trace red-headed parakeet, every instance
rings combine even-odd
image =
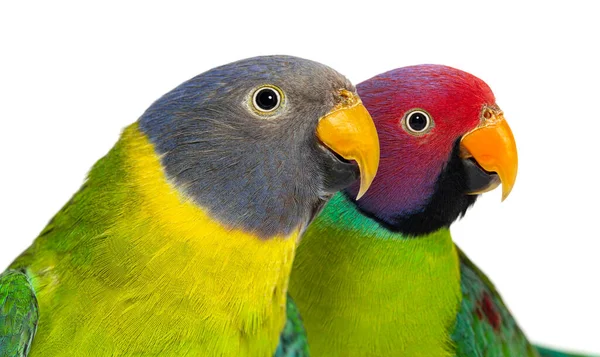
[[[293,269],[290,290],[303,316],[312,353],[316,356],[394,356],[415,357],[538,356],[538,350],[530,344],[490,281],[453,243],[449,227],[475,203],[477,195],[502,184],[503,198],[507,197],[515,182],[518,164],[516,146],[512,133],[488,85],[475,76],[453,68],[437,65],[419,65],[390,71],[359,84],[357,88],[377,127],[381,145],[381,166],[371,188],[361,200],[355,200],[357,185],[335,195],[307,231],[299,247]]]

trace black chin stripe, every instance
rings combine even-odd
[[[452,223],[465,214],[469,207],[475,203],[477,196],[464,194],[468,189],[468,176],[459,155],[460,149],[460,138],[455,143],[447,165],[437,179],[434,192],[429,201],[420,211],[405,215],[392,216],[391,218],[383,218],[365,211],[357,204],[358,209],[367,216],[375,220],[383,226],[392,231],[401,233],[406,236],[416,237],[432,233],[444,227],[449,227]]]

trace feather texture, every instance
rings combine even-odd
[[[461,275],[461,283],[462,299],[460,311],[457,316],[452,338],[456,346],[456,355],[462,357],[476,357],[480,356],[499,357],[510,357],[514,356],[529,357],[538,357],[539,355],[535,347],[530,344],[491,282],[467,257],[463,252],[459,250]]]
[[[287,303],[287,321],[280,337],[280,343],[274,357],[310,357],[308,346],[306,333],[297,306],[290,296],[288,296]]]
[[[285,321],[286,291],[297,235],[263,240],[249,233],[224,227],[210,218],[204,211],[176,190],[168,182],[152,146],[133,124],[124,131],[121,139],[108,155],[95,165],[83,187],[53,219],[32,246],[12,264],[11,269],[27,270],[37,297],[40,314],[37,334],[29,356],[63,356],[152,355],[169,356],[202,355],[268,356],[275,351]]]
[[[330,356],[412,356],[502,357],[517,356],[538,357],[536,349],[532,347],[487,277],[456,248],[447,229],[416,238],[393,232],[358,210],[354,203],[342,194],[338,194],[328,204],[306,232],[298,249],[290,284],[290,290],[303,314],[311,349],[316,354]]]
[[[29,350],[36,331],[38,320],[38,312],[37,301],[31,285],[26,275],[20,271],[8,270],[0,275],[0,357],[23,357],[27,356]]]
[[[448,331],[453,324],[460,302],[460,289],[458,256],[448,231],[444,230],[420,239],[407,239],[400,234],[390,231],[362,213],[342,194],[336,194],[305,232],[297,252],[290,282],[290,292],[301,311],[312,354],[320,356],[452,356],[452,344]]]

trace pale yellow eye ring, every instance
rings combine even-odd
[[[284,97],[283,92],[277,87],[273,85],[263,85],[256,89],[253,94],[251,103],[254,109],[260,114],[270,114],[274,112],[281,107]]]

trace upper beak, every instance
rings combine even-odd
[[[372,184],[378,168],[380,155],[379,140],[375,126],[371,117],[357,95],[346,90],[341,90],[342,102],[331,111],[320,119],[317,128],[317,136],[324,145],[337,154],[347,160],[355,160],[360,171],[360,187],[357,199],[361,198]]]
[[[477,163],[482,168],[489,173],[496,173],[499,177],[502,184],[502,200],[506,199],[510,193],[515,183],[518,169],[518,159],[516,143],[511,130],[501,111],[485,108],[486,114],[481,125],[476,128],[462,137],[461,142],[463,157],[472,157]],[[497,187],[490,184],[490,187],[483,188],[478,192],[470,192],[476,194],[484,192]]]

